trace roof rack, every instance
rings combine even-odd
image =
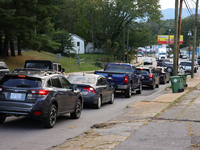
[[[53,74],[61,74],[59,72],[52,70],[41,69],[35,68],[18,68],[10,72],[13,74],[17,74],[28,75],[41,75],[45,76]]]

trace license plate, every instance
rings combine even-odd
[[[10,99],[21,100],[22,98],[22,94],[18,93],[11,93],[10,98]]]

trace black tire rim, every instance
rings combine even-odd
[[[79,100],[76,107],[76,116],[79,117],[80,117],[82,108],[81,101]]]
[[[55,107],[52,107],[51,110],[49,120],[50,118],[50,125],[53,126],[54,126],[54,125],[56,122],[57,115],[57,111]]]

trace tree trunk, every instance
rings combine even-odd
[[[10,46],[11,52],[11,56],[15,56],[15,52],[14,45],[12,40],[10,40]]]
[[[17,43],[18,51],[18,55],[22,56],[20,55],[22,55],[21,50],[21,43],[20,36],[18,36]]]
[[[0,56],[2,56],[2,52],[3,50],[2,47],[3,49],[2,38],[2,34],[0,34]]]
[[[4,47],[2,53],[2,57],[5,58],[8,56],[8,40],[6,35],[5,34]]]

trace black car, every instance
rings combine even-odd
[[[0,82],[0,123],[3,123],[8,116],[27,116],[39,119],[43,121],[43,126],[49,128],[53,128],[56,122],[57,116],[68,113],[70,112],[71,118],[78,119],[81,114],[83,104],[83,100],[81,94],[77,89],[77,87],[70,84],[70,83],[63,75],[49,71],[33,70],[29,71],[28,69],[24,69],[12,72],[4,76]]]
[[[158,74],[160,77],[160,83],[166,84],[164,83],[169,83],[170,79],[170,74],[168,71],[167,73],[164,67],[156,67],[152,69],[154,70],[154,72]]]
[[[5,74],[6,74],[10,72],[10,71],[7,66],[5,62],[4,61],[0,61],[0,80],[4,75]]]
[[[113,87],[105,77],[100,75],[90,74],[73,74],[68,77],[68,79],[71,83],[72,84],[77,86],[77,87],[82,93],[84,103],[94,104],[95,108],[99,109],[103,103],[108,103],[112,104],[114,101],[114,93],[115,89]]]
[[[153,67],[148,68],[140,67],[135,68],[137,69],[137,74],[140,74],[142,78],[142,85],[143,85],[151,87],[151,89],[154,89],[156,85],[157,89],[159,87],[160,79],[159,75],[154,72]]]
[[[172,77],[173,73],[173,63],[167,62],[161,62],[159,63],[158,61],[157,66],[162,67],[164,67],[167,73],[168,71]]]

